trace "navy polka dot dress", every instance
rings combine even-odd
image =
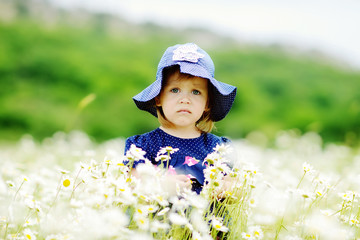
[[[204,184],[204,175],[203,171],[206,167],[203,163],[204,159],[209,153],[213,152],[216,145],[230,142],[226,137],[219,137],[210,133],[203,133],[200,137],[187,139],[179,138],[168,134],[159,128],[158,128],[150,132],[141,135],[137,135],[127,138],[125,145],[125,153],[129,150],[131,145],[134,144],[139,148],[146,152],[145,158],[149,160],[154,164],[160,164],[155,159],[160,149],[164,147],[170,146],[173,148],[178,148],[179,150],[171,154],[171,159],[169,164],[175,168],[177,174],[183,174],[187,175],[190,174],[196,178],[198,182],[202,185]],[[196,164],[191,166],[185,163],[185,159],[189,157],[194,158],[200,161]],[[145,162],[141,160],[133,165],[135,168],[138,163]],[[202,188],[198,188],[194,190],[199,193]]]

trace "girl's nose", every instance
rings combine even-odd
[[[190,99],[188,95],[187,94],[183,94],[185,95],[182,95],[180,99],[180,103],[185,104],[189,104],[190,103]]]

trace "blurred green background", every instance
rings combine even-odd
[[[126,137],[152,130],[158,126],[157,120],[148,113],[137,109],[131,98],[154,81],[158,62],[167,47],[178,43],[195,42],[209,53],[212,57],[216,67],[215,78],[238,87],[238,93],[233,107],[228,116],[216,125],[215,134],[228,136],[234,139],[241,138],[254,131],[262,131],[270,140],[281,130],[297,128],[301,132],[316,131],[328,142],[344,142],[348,144],[357,144],[360,132],[360,71],[349,69],[317,53],[304,53],[279,46],[265,47],[241,43],[201,29],[189,29],[181,30],[161,27],[151,24],[135,25],[118,18],[102,14],[90,14],[83,11],[68,12],[54,8],[45,2],[37,9],[23,1],[1,1],[0,38],[0,140],[5,141],[16,141],[23,135],[28,133],[40,140],[58,131],[83,130],[98,141],[119,137]]]

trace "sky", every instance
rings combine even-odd
[[[284,44],[308,51],[315,50],[323,52],[350,67],[360,68],[360,0],[354,0],[236,0],[50,0],[58,5],[67,8],[83,8],[98,12],[106,12],[121,16],[129,21],[137,23],[152,22],[162,25],[175,28],[200,27],[210,30],[221,35],[230,36],[243,41],[262,44]]]

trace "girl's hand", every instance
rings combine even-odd
[[[227,191],[231,191],[234,183],[234,178],[230,177],[230,175],[226,175],[225,177],[224,175],[223,182],[223,192]]]
[[[166,190],[171,194],[176,194],[176,188],[179,187],[180,191],[183,191],[185,189],[191,189],[191,181],[186,175],[182,174],[177,174],[175,175],[167,175],[165,179],[166,181],[164,184]]]
[[[236,185],[236,179],[230,176],[231,175],[225,175],[223,179],[223,184],[222,188],[217,194],[217,199],[224,199],[228,196],[227,193],[230,193],[234,198],[230,197],[226,202],[230,204],[235,203],[236,199],[240,199],[241,198],[241,194],[240,196],[238,191],[236,191],[235,183]]]
[[[180,187],[185,188],[190,188],[191,186],[191,181],[189,177],[183,174],[179,174],[177,175],[173,175],[176,180],[179,185],[180,183]]]

